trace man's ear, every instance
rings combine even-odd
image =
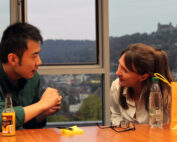
[[[147,80],[146,79],[150,76],[148,75],[150,74],[146,73],[142,75],[141,76],[141,81]]]
[[[12,66],[16,66],[19,62],[19,59],[17,55],[13,53],[9,53],[11,54],[8,54],[8,61]]]

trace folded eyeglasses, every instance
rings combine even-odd
[[[136,130],[135,125],[136,124],[132,121],[120,121],[120,124],[119,125],[111,126],[113,125],[109,126],[100,126],[97,122],[96,125],[101,129],[103,129],[110,128],[116,132],[121,133],[119,132],[124,132],[134,130]]]

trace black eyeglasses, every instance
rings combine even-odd
[[[64,129],[71,130],[72,132],[73,128],[69,127],[59,126],[55,127],[59,129]]]
[[[122,132],[124,132],[133,130],[137,129],[135,127],[135,123],[132,121],[121,121],[119,125],[115,126],[100,126],[97,122],[96,125],[101,129],[103,129],[110,128],[119,133]]]

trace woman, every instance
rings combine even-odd
[[[121,53],[121,56],[119,60],[119,65],[116,74],[119,77],[112,83],[111,90],[111,94],[110,92],[111,98],[111,108],[110,106],[111,112],[111,117],[113,125],[119,125],[120,121],[123,120],[134,121],[138,123],[148,123],[149,118],[148,115],[148,107],[150,90],[153,74],[156,72],[160,72],[158,71],[162,69],[158,69],[157,66],[159,66],[158,58],[160,58],[156,55],[156,51],[153,47],[140,43],[136,43],[138,44],[133,44],[131,45]]]

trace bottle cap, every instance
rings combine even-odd
[[[152,82],[158,82],[159,79],[156,77],[152,77]]]

